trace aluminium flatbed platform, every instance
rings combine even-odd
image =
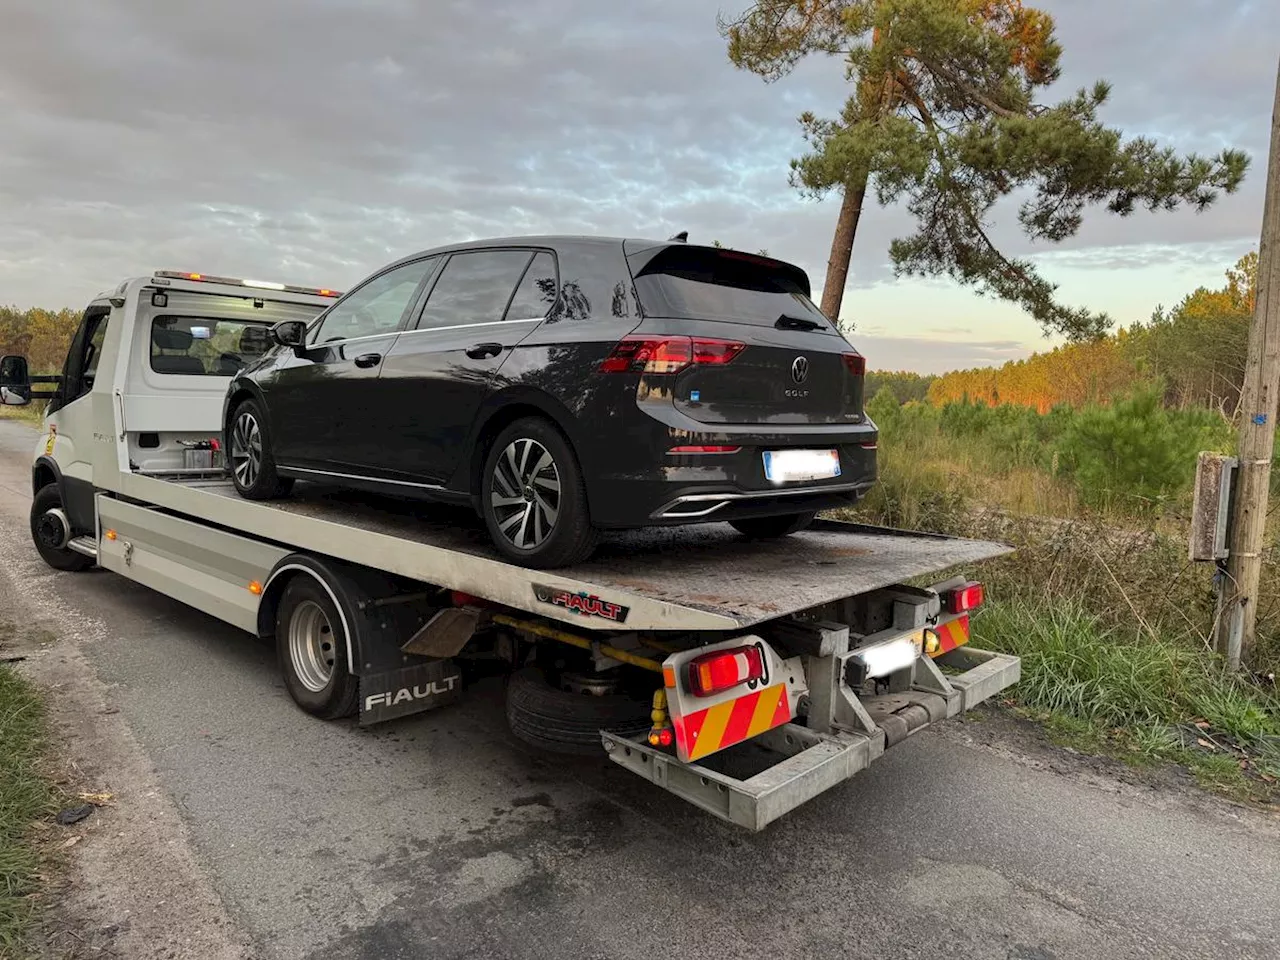
[[[547,571],[519,567],[497,558],[479,521],[469,510],[419,501],[390,499],[299,482],[292,497],[264,503],[239,498],[229,480],[167,480],[133,474],[126,476],[123,493],[169,511],[282,546],[319,553],[593,629],[662,630],[738,630],[910,579],[1011,552],[1004,544],[823,520],[804,532],[776,541],[747,540],[726,524],[644,529],[608,535],[590,561],[571,568]],[[562,592],[597,599],[626,612],[618,619],[586,615],[563,604]]]

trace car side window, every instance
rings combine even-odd
[[[392,333],[398,330],[420,284],[434,266],[438,258],[429,258],[400,266],[372,279],[348,295],[325,314],[311,338],[312,344]]]
[[[559,292],[555,259],[550,252],[540,251],[534,256],[525,273],[506,312],[505,319],[512,320],[540,319],[545,317],[556,300]]]
[[[504,318],[509,301],[531,258],[529,250],[484,250],[452,254],[430,293],[417,329],[440,328],[499,322]]]

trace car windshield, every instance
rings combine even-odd
[[[232,376],[264,354],[271,347],[269,324],[262,322],[180,316],[157,316],[152,322],[150,356],[151,369],[157,373],[196,376]]]
[[[830,324],[808,297],[807,277],[797,268],[782,262],[735,252],[672,247],[655,256],[635,279],[636,290],[646,315],[657,317],[722,320],[772,327],[784,316],[820,324],[825,328]]]

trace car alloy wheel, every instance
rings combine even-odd
[[[245,410],[240,413],[236,420],[232,433],[231,456],[233,472],[240,487],[247,489],[253,487],[261,471],[262,461],[262,441],[261,432],[256,418],[251,411]]]
[[[551,534],[559,516],[561,501],[561,480],[559,470],[551,453],[538,441],[520,437],[509,444],[494,465],[491,504],[499,531],[511,543],[520,549],[532,549],[541,545]]]

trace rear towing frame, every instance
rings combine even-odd
[[[687,762],[641,737],[630,738],[601,730],[602,744],[610,760],[721,819],[756,832],[811,799],[862,771],[891,747],[932,724],[959,715],[1020,680],[1020,659],[963,645],[931,657],[923,648],[935,626],[924,622],[907,630],[896,628],[852,640],[849,626],[840,623],[791,621],[780,625],[791,648],[812,651],[800,657],[808,688],[806,725],[788,721],[699,762]],[[881,677],[866,677],[866,664],[876,653],[909,643],[921,648],[909,664]],[[859,679],[887,692],[862,697],[850,681]],[[931,619],[923,603],[917,608],[922,620]]]

